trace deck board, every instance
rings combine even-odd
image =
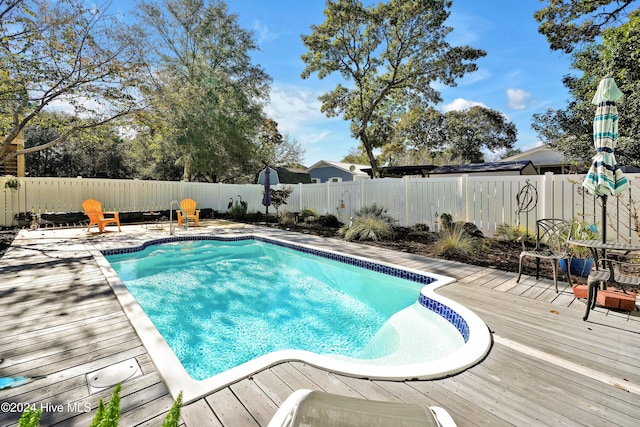
[[[427,381],[387,381],[353,378],[319,369],[302,362],[287,362],[274,365],[183,407],[182,418],[184,427],[217,426],[265,426],[292,390],[307,388],[375,400],[420,403],[446,407],[459,426],[554,425],[634,425],[640,417],[640,318],[637,314],[617,313],[600,308],[591,313],[589,322],[581,321],[585,302],[576,300],[566,282],[558,281],[560,292],[556,293],[551,281],[524,275],[518,284],[515,274],[340,241],[261,228],[262,233],[392,263],[457,278],[457,282],[437,292],[472,309],[485,321],[496,339],[488,356],[476,366],[451,377]],[[167,232],[146,230],[139,226],[123,226],[123,232],[98,235],[77,229],[37,236],[23,230],[0,263],[0,357],[7,360],[0,365],[0,375],[43,375],[47,376],[14,389],[0,390],[0,401],[88,404],[92,410],[87,413],[60,412],[44,414],[42,425],[88,425],[100,398],[109,399],[110,389],[89,395],[85,374],[129,358],[136,358],[144,374],[122,384],[122,426],[160,426],[173,401],[165,385],[88,250],[97,247],[131,246],[149,237],[165,237]],[[19,414],[0,413],[0,426],[16,425]],[[252,232],[253,228],[221,230],[196,228],[194,232]],[[535,349],[539,353],[529,354],[523,348]],[[612,383],[603,382],[602,377],[614,379]]]

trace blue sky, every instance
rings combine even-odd
[[[449,41],[454,45],[466,44],[486,51],[488,55],[478,61],[479,70],[461,79],[456,87],[438,86],[444,102],[435,107],[445,111],[479,104],[500,111],[513,121],[519,131],[516,147],[525,150],[539,145],[539,140],[531,127],[531,118],[534,113],[544,112],[548,108],[562,108],[569,96],[561,81],[562,77],[570,72],[570,57],[551,51],[545,38],[537,32],[537,23],[533,18],[534,12],[546,4],[538,0],[453,0],[452,13],[446,24],[454,28]],[[342,79],[338,76],[319,80],[313,75],[306,80],[299,77],[305,66],[300,57],[306,51],[300,36],[311,32],[310,25],[324,23],[325,0],[226,0],[230,13],[238,15],[240,26],[253,31],[261,51],[252,54],[255,64],[260,64],[273,79],[271,100],[266,113],[279,123],[279,131],[288,133],[291,139],[298,141],[305,151],[304,164],[309,166],[320,160],[339,160],[359,143],[350,136],[349,123],[339,118],[328,119],[321,111],[318,96],[332,89]]]

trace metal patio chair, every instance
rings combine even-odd
[[[566,260],[568,281],[571,283],[571,278],[569,268],[571,254],[569,248],[568,242],[571,232],[571,222],[561,219],[541,219],[536,222],[536,240],[535,247],[527,250],[523,239],[523,250],[519,257],[519,271],[517,281],[518,284],[521,278],[523,261],[525,257],[534,257],[536,260],[536,279],[539,279],[539,273],[540,261],[543,259],[551,261],[553,273],[553,279],[556,293],[558,293],[557,279],[558,273],[558,265],[560,260]]]

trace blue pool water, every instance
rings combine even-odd
[[[341,357],[368,359],[383,358],[393,351],[393,346],[370,343],[374,337],[388,336],[382,328],[392,315],[416,303],[422,284],[353,266],[260,241],[249,239],[237,241],[200,240],[153,245],[136,252],[105,256],[180,360],[189,375],[195,379],[205,379],[260,356],[277,350],[298,349]],[[453,338],[451,346],[459,346],[462,340],[457,330],[440,316],[433,314]],[[438,351],[451,351],[445,348]]]

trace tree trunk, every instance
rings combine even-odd
[[[367,137],[364,128],[360,133],[360,138],[364,147],[370,163],[372,170],[372,178],[374,179],[379,177],[378,172],[377,163],[370,143]]]

